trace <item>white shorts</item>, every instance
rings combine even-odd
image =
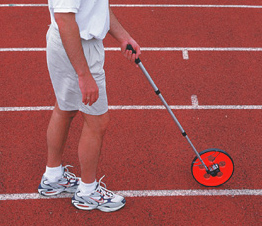
[[[75,71],[66,53],[61,40],[60,35],[58,30],[51,25],[47,33],[47,63],[50,76],[59,108],[65,111],[71,111],[78,110],[87,114],[94,115],[102,115],[108,111],[108,103],[107,99],[106,88],[105,73],[103,68],[104,64],[104,48],[102,40],[93,39],[91,40],[82,40],[82,44],[85,56],[91,73],[96,82],[99,89],[99,98],[92,106],[86,105],[82,102],[82,95],[79,87],[78,76]]]

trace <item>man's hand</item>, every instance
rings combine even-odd
[[[85,105],[89,104],[89,106],[96,102],[99,96],[99,90],[97,85],[94,79],[91,74],[90,75],[80,76],[79,77],[79,85],[82,95],[82,101]]]
[[[136,42],[135,40],[131,39],[130,40],[122,42],[121,45],[121,50],[123,54],[129,61],[134,62],[135,60],[135,59],[139,58],[140,53],[141,55],[140,47]],[[136,54],[134,54],[133,55],[132,50],[128,50],[126,49],[128,44],[130,44],[136,52]]]

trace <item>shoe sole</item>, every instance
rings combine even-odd
[[[38,190],[39,194],[45,196],[54,196],[59,194],[63,192],[64,192],[64,190],[60,191],[50,191]]]
[[[72,203],[77,209],[84,210],[92,210],[97,208],[97,206],[91,206],[86,204],[80,203],[76,201],[72,201]]]
[[[100,206],[96,208],[103,212],[113,212],[119,210],[125,206],[125,204],[121,204],[123,205],[113,208],[109,208]]]
[[[101,206],[92,206],[78,202],[73,200],[72,203],[77,209],[84,210],[90,210],[88,211],[92,210],[97,209],[103,212],[113,212],[118,210],[124,207],[125,205],[125,203],[120,206],[114,208],[110,208]]]
[[[42,190],[38,190],[39,194],[45,196],[54,196],[60,194],[64,192],[71,193],[75,193],[76,189],[74,190],[62,190],[56,191],[58,190],[54,191],[56,190],[52,191],[47,191],[44,189]]]

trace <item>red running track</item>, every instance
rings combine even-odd
[[[128,205],[120,211],[112,213],[106,214],[96,210],[91,212],[79,211],[72,206],[68,205],[69,199],[43,200],[10,201],[2,203],[0,208],[13,211],[5,211],[5,217],[1,222],[5,225],[28,225],[28,221],[33,225],[107,225],[111,226],[116,225],[126,226],[143,225],[212,225],[216,226],[225,225],[250,225],[259,226],[259,214],[261,215],[260,205],[262,201],[253,196],[245,199],[242,197],[205,197],[201,198],[197,197],[156,197],[154,198],[127,198]]]
[[[124,26],[128,28],[131,34],[135,37],[142,47],[154,46],[159,47],[167,46],[186,47],[256,47],[260,46],[262,38],[261,39],[260,13],[261,9],[209,8],[117,8],[113,8],[115,12]],[[30,8],[19,7],[13,8],[11,7],[1,8],[2,20],[2,28],[5,32],[0,36],[0,47],[10,48],[21,47],[45,47],[45,35],[50,21],[47,7],[34,7]],[[105,46],[116,46],[117,43],[108,37],[105,41]],[[135,18],[130,17],[131,21],[138,21],[136,22],[131,22],[127,19],[127,15],[135,15]],[[23,17],[26,9],[27,16]],[[36,24],[36,17],[38,19]],[[14,14],[14,8],[16,13]]]
[[[262,95],[261,76],[257,76],[262,73],[262,52],[189,52],[189,60],[182,60],[182,52],[143,52],[141,59],[164,96],[170,105],[191,105],[191,95],[197,95],[201,105],[260,105]],[[4,85],[1,89],[5,94],[5,98],[0,100],[1,106],[52,106],[55,100],[46,65],[45,52],[0,52],[2,60],[0,64],[3,74],[9,74],[1,79]],[[160,104],[159,99],[155,97],[154,93],[140,70],[134,67],[122,57],[119,52],[106,52],[106,59],[105,68],[107,75],[107,82],[109,102],[110,105],[149,105]],[[17,65],[11,68],[10,65]]]
[[[165,110],[111,110],[111,122],[103,148],[98,176],[107,175],[105,181],[112,190],[204,189],[193,180],[190,171],[190,165],[194,155]],[[31,221],[31,225],[49,224],[74,225],[75,223],[97,225],[103,223],[109,225],[247,225],[259,225],[261,196],[203,197],[155,197],[127,198],[127,206],[119,212],[106,214],[96,211],[89,212],[79,211],[69,204],[71,199],[31,200],[1,201],[0,209],[1,213],[0,222],[4,225],[24,225]],[[192,93],[198,96],[199,104],[220,105],[261,105],[261,52],[189,52],[189,60],[182,60],[182,52],[143,52],[141,58],[149,70],[163,94],[171,105],[190,105]],[[258,22],[262,21],[259,9],[198,9],[194,8],[150,9],[146,8],[136,9],[115,8],[116,13],[124,25],[129,27],[142,46],[221,47],[261,47],[261,29]],[[228,151],[235,161],[235,174],[231,180],[219,189],[261,189],[261,180],[258,179],[261,159],[261,110],[179,110],[175,112],[189,136],[199,151],[212,147],[216,147]],[[1,168],[2,181],[0,185],[1,194],[26,193],[35,193],[45,166],[46,158],[45,134],[51,111],[31,112],[1,112]],[[35,106],[53,106],[54,96],[47,72],[44,52],[1,52],[1,74],[3,71],[1,90],[4,96],[1,100],[0,107]],[[107,52],[106,66],[109,101],[110,105],[156,105],[160,104],[139,70],[128,64],[118,52]],[[47,8],[1,8],[5,32],[0,38],[1,48],[14,47],[45,47],[44,37],[49,21]],[[64,164],[71,164],[75,166],[73,170],[78,176],[80,172],[77,155],[77,143],[80,132],[81,119],[79,115],[73,123],[64,155]],[[141,23],[129,23],[133,15],[142,18]],[[105,41],[105,46],[117,46],[109,37]],[[228,1],[212,1],[213,4],[228,4]],[[172,1],[173,4],[185,4],[184,1]],[[229,4],[247,4],[247,1],[235,2]],[[197,4],[194,0],[186,4]],[[129,3],[141,3],[141,1],[133,1]],[[200,4],[210,4],[204,0]],[[173,21],[174,14],[179,19]],[[123,3],[118,0],[110,3]],[[23,16],[26,9],[27,19]],[[153,0],[150,4],[160,2]],[[162,4],[171,2],[161,1]]]
[[[204,189],[196,183],[191,176],[190,168],[194,155],[190,148],[173,123],[165,110],[139,110],[125,111],[117,110],[111,112],[111,123],[106,136],[98,176],[108,175],[105,179],[113,190],[141,190]],[[230,153],[236,164],[236,174],[228,183],[224,185],[222,189],[261,189],[261,181],[258,180],[259,174],[257,173],[260,166],[261,127],[259,123],[262,119],[260,110],[199,110],[195,111],[189,110],[178,110],[177,115],[192,141],[200,151],[212,147],[220,148]],[[1,113],[3,131],[1,135],[3,150],[1,154],[5,161],[1,163],[4,170],[3,179],[4,183],[0,185],[3,193],[34,193],[39,182],[39,177],[44,171],[46,156],[45,134],[51,111],[41,111],[39,112],[11,112]],[[79,116],[73,124],[64,158],[64,164],[71,164],[75,166],[74,171],[78,176],[80,173],[78,164],[77,149],[78,138],[80,134],[81,117]],[[22,192],[19,184],[27,184]],[[20,168],[22,176],[17,177],[17,172]]]

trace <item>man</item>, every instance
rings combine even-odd
[[[97,184],[96,177],[96,173],[103,137],[109,122],[108,105],[105,84],[105,75],[103,67],[104,63],[104,49],[102,41],[108,32],[119,42],[123,53],[128,60],[133,61],[140,55],[140,47],[136,42],[120,24],[110,8],[108,0],[49,0],[48,2],[51,19],[51,24],[47,34],[47,63],[52,83],[57,100],[50,121],[47,132],[48,156],[46,169],[38,189],[39,193],[46,196],[54,195],[64,192],[75,192],[71,202],[76,208],[87,210],[98,209],[102,211],[109,212],[117,210],[121,208],[125,205],[125,201],[124,197],[117,195],[103,187],[101,182],[102,177]],[[81,179],[70,173],[67,166],[62,167],[62,155],[71,122],[78,111],[80,111],[84,119],[82,132],[79,143],[78,151],[81,170]],[[137,53],[134,54],[126,49],[127,44],[131,44]]]

